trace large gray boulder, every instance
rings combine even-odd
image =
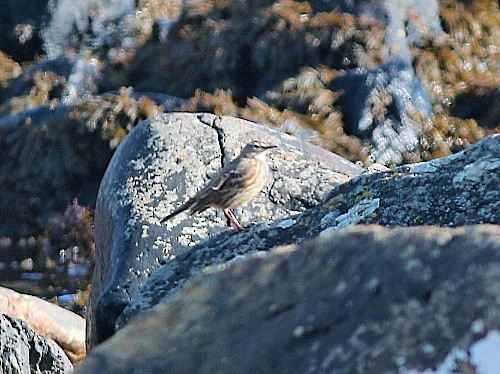
[[[95,230],[98,255],[88,318],[88,343],[91,347],[116,334],[110,341],[96,348],[82,368],[91,372],[117,372],[132,368],[144,373],[166,370],[177,372],[234,372],[277,371],[331,370],[372,372],[430,368],[451,359],[453,352],[475,348],[482,336],[495,336],[499,269],[498,226],[457,229],[422,228],[389,230],[376,227],[340,231],[349,226],[377,223],[386,226],[458,226],[499,222],[500,180],[500,135],[489,136],[457,155],[383,171],[359,173],[359,168],[280,134],[235,118],[176,113],[140,124],[117,150],[101,184],[96,213]],[[257,221],[243,234],[228,228],[222,213],[212,210],[197,216],[181,215],[161,226],[158,221],[193,194],[213,173],[236,155],[243,144],[252,138],[273,139],[281,144],[281,153],[270,154],[273,176],[261,195],[237,214],[244,224]],[[283,245],[294,246],[268,255],[264,252]],[[131,345],[130,351],[119,350],[126,343]]]
[[[493,363],[498,369],[500,353],[500,227],[492,225],[469,226],[458,228],[420,227],[408,228],[386,228],[374,226],[356,227],[326,233],[306,243],[254,254],[243,260],[223,266],[211,267],[193,279],[174,297],[131,322],[108,341],[94,349],[74,373],[118,373],[129,372],[152,373],[387,373],[440,368],[440,372],[466,372],[474,366],[479,372],[488,373],[488,349]]]
[[[496,135],[483,140],[465,151],[452,156],[424,163],[405,166],[377,173],[366,173],[332,189],[324,201],[302,214],[275,221],[269,226],[258,226],[248,232],[235,235],[219,235],[204,241],[180,254],[156,271],[115,321],[117,328],[123,327],[131,318],[155,305],[172,297],[192,276],[208,266],[227,262],[251,252],[268,250],[279,245],[296,244],[325,233],[358,224],[380,224],[386,226],[413,226],[424,225],[457,226],[485,223],[500,223],[500,145],[500,136]]]
[[[191,250],[193,246],[213,238],[220,240],[246,238],[246,245],[240,248],[242,253],[250,250],[253,241],[255,249],[280,243],[280,237],[270,240],[267,233],[260,233],[271,221],[302,212],[318,204],[332,188],[361,173],[362,168],[320,148],[304,143],[285,134],[240,119],[203,114],[173,113],[143,122],[134,129],[116,151],[101,184],[96,205],[95,232],[97,258],[87,319],[87,344],[92,346],[114,335],[116,321],[133,297],[137,295],[155,270]],[[265,223],[249,230],[248,236],[238,235],[234,229],[229,228],[222,212],[211,209],[197,216],[180,215],[164,224],[159,223],[160,219],[191,197],[224,165],[237,155],[244,144],[255,139],[264,139],[278,145],[279,150],[268,157],[272,170],[272,175],[264,191],[249,204],[235,210],[242,224]],[[236,254],[228,251],[228,257]]]
[[[23,321],[0,312],[0,373],[24,374],[25,373],[43,374],[56,373],[71,373],[73,366],[61,347],[56,344],[53,340],[39,335],[33,330]]]

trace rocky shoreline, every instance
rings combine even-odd
[[[75,372],[161,371],[188,372],[408,372],[439,368],[486,374],[484,346],[495,346],[498,326],[500,158],[498,2],[492,1],[328,1],[189,2],[83,0],[77,6],[69,2],[6,1],[0,8],[0,146],[4,156],[0,165],[0,247],[3,253],[32,246],[28,261],[21,257],[11,263],[52,272],[59,260],[65,267],[96,261],[89,304],[86,311],[88,356]],[[194,192],[253,137],[271,138],[280,148],[269,157],[273,174],[261,195],[236,213],[251,229],[241,234],[229,229],[223,216],[211,210],[197,217],[182,216],[161,226],[158,219]],[[2,338],[23,330],[22,349],[14,352],[2,344],[2,371],[35,372],[70,372],[73,365],[57,344],[67,349],[69,345],[22,321],[2,307]],[[69,354],[74,364],[86,353]],[[0,268],[11,266],[0,256]]]

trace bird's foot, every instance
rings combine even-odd
[[[227,209],[225,209],[223,210],[228,219],[235,225],[240,232],[242,232],[246,231],[246,228],[241,225],[232,211],[233,210]]]

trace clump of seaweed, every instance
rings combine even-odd
[[[427,39],[420,48],[413,48],[415,69],[419,78],[427,89],[434,103],[448,107],[457,96],[472,85],[482,85],[492,87],[498,87],[500,80],[498,69],[500,61],[499,52],[500,47],[498,38],[500,19],[500,13],[497,1],[485,0],[475,1],[466,6],[462,1],[441,1],[441,13],[445,34]]]
[[[354,162],[361,161],[366,164],[370,164],[363,144],[357,137],[347,135],[343,128],[342,116],[335,103],[339,95],[325,87],[338,75],[336,70],[321,66],[316,69],[310,68],[305,68],[295,77],[287,79],[278,89],[266,92],[265,100],[254,97],[248,99],[245,106],[239,106],[234,100],[230,91],[222,90],[217,90],[212,94],[198,90],[195,95],[181,109],[187,111],[208,111],[220,115],[231,115],[258,122],[277,128],[282,128],[285,123],[290,122],[295,124],[300,128],[314,131],[318,136],[312,136],[307,139],[332,151]]]
[[[54,218],[50,221],[46,230],[42,237],[40,237],[38,241],[55,249],[58,259],[61,260],[61,251],[67,251],[69,255],[64,255],[66,261],[81,262],[93,262],[95,255],[95,247],[92,226],[93,212],[87,208],[80,205],[75,198],[62,215]]]
[[[308,3],[289,1],[276,2],[265,0],[250,3],[240,0],[187,4],[180,18],[169,31],[164,41],[151,40],[137,50],[130,64],[122,66],[122,81],[115,79],[116,83],[133,86],[137,89],[150,90],[187,98],[192,97],[198,89],[208,93],[219,89],[230,90],[234,99],[243,105],[247,98],[256,96],[262,98],[266,91],[274,89],[284,80],[298,74],[303,67],[324,65],[337,69],[347,69],[357,67],[374,68],[388,57],[384,45],[385,27],[377,21],[358,18],[346,13],[314,13]],[[109,65],[104,69],[113,71],[115,76],[120,67]],[[106,85],[105,90],[114,88]]]
[[[133,92],[131,88],[122,87],[119,91],[118,95],[110,95],[100,96],[94,99],[88,100],[81,104],[73,106],[68,117],[77,121],[85,124],[90,131],[100,134],[101,138],[109,141],[110,149],[115,149],[133,127],[144,120],[155,116],[163,111],[163,107],[145,96],[141,96],[138,100],[132,97]]]
[[[0,51],[0,100],[2,96],[1,90],[6,88],[9,84],[11,79],[17,78],[21,74],[22,70],[20,65],[16,62],[7,56],[4,52]]]

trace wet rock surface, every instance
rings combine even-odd
[[[244,120],[203,114],[178,113],[166,115],[144,123],[136,128],[119,148],[113,158],[100,187],[95,220],[96,252],[97,256],[88,317],[89,344],[93,345],[111,336],[115,330],[115,321],[133,296],[137,294],[151,274],[160,266],[170,261],[200,242],[220,233],[231,237],[236,236],[234,229],[227,228],[227,222],[222,213],[212,209],[198,216],[181,215],[162,225],[158,221],[185,201],[207,182],[210,177],[238,154],[243,145],[257,138],[278,145],[279,150],[269,156],[272,175],[262,193],[244,207],[234,210],[242,224],[269,222],[286,216],[293,212],[298,213],[319,203],[331,188],[361,173],[364,169],[312,145],[301,146],[301,142],[289,136]]]
[[[243,260],[225,266],[211,267],[195,278],[168,302],[159,305],[129,324],[108,341],[95,348],[75,373],[119,373],[125,370],[151,374],[159,371],[208,373],[303,372],[395,372],[408,369],[421,370],[438,367],[454,351],[466,352],[445,367],[465,367],[475,358],[466,351],[489,332],[499,331],[500,231],[498,226],[481,225],[458,228],[419,227],[390,229],[377,226],[355,227],[326,234],[302,244],[278,248],[269,252],[254,254]]]
[[[400,164],[411,159],[411,153],[418,153],[422,151],[420,139],[423,134],[423,125],[421,118],[430,119],[433,115],[429,98],[424,88],[415,75],[410,65],[401,60],[394,60],[374,70],[365,72],[352,71],[340,76],[331,83],[329,87],[334,91],[344,92],[338,102],[341,107],[347,133],[358,137],[364,140],[369,140],[372,145],[368,156],[377,163],[386,164]]]
[[[0,310],[12,317],[18,318],[26,322],[30,328],[40,335],[54,340],[65,352],[72,362],[78,361],[84,358],[86,353],[85,340],[85,321],[82,317],[59,306],[30,295],[20,294],[12,290],[0,286]]]

